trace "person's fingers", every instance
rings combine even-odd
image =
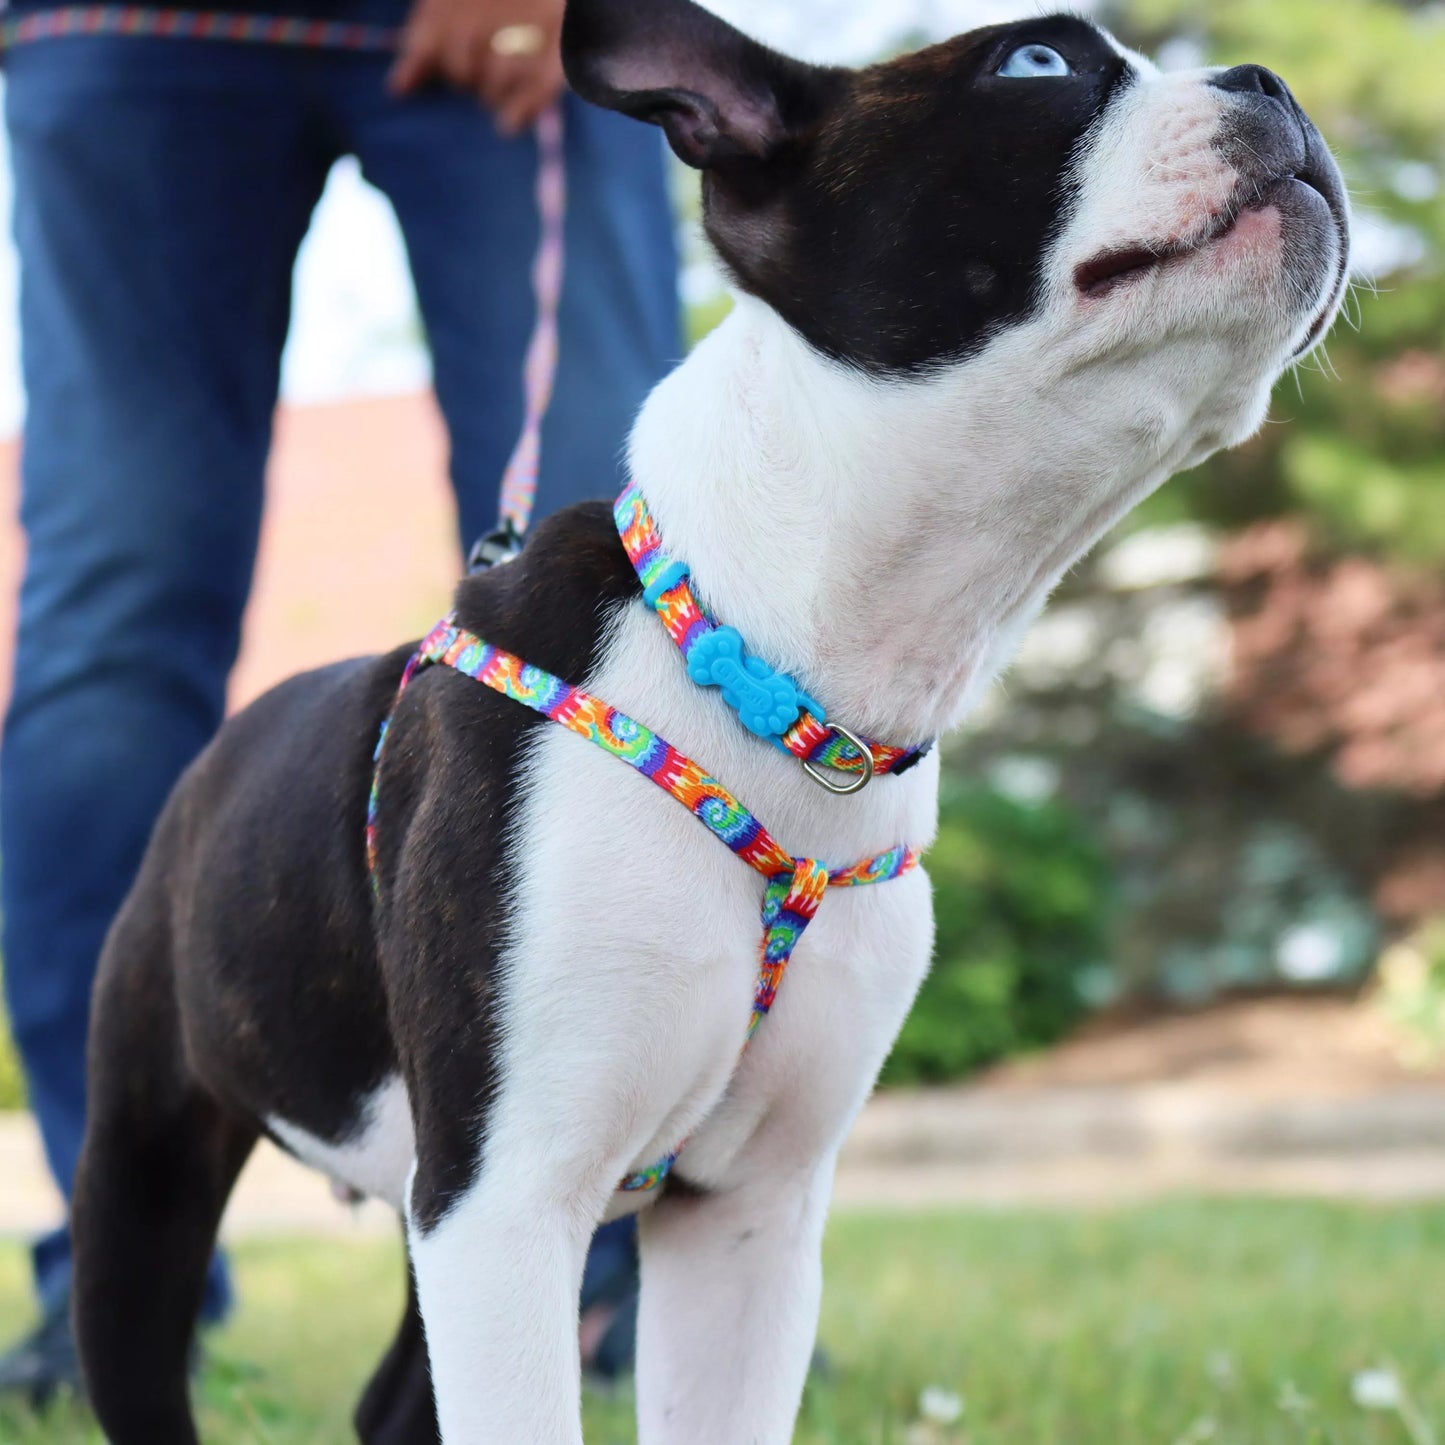
[[[486,108],[496,110],[509,85],[509,69],[518,63],[512,59],[497,56],[491,46],[491,35],[479,34],[473,37],[473,71],[470,88]]]
[[[454,28],[448,32],[441,60],[442,69],[448,81],[460,89],[471,90],[478,86],[480,69],[484,64],[485,48],[473,30]]]
[[[498,57],[489,53],[489,63],[479,91],[480,98],[501,122],[515,98],[526,91],[540,62],[537,57]]]
[[[394,94],[407,94],[419,88],[438,73],[436,39],[429,26],[408,26],[402,36],[400,52],[389,73],[388,88]]]
[[[565,86],[556,34],[548,35],[544,47],[535,54],[524,52],[498,53],[494,35],[469,24],[449,25],[418,19],[404,32],[400,53],[388,79],[393,93],[406,94],[433,80],[444,80],[475,95],[497,118],[499,128],[509,135],[528,127]]]
[[[485,99],[496,115],[499,129],[506,134],[514,134],[528,127],[560,92],[565,83],[557,38],[551,37],[545,47],[535,55],[497,58],[490,68]]]
[[[559,60],[538,66],[518,89],[510,93],[498,112],[499,127],[507,134],[517,134],[534,124],[540,116],[560,95],[566,83]]]

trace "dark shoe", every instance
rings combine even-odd
[[[0,1358],[0,1397],[22,1396],[36,1409],[43,1409],[60,1389],[67,1389],[81,1395],[83,1387],[77,1351],[69,1317],[68,1299],[62,1299],[48,1309],[35,1327]]]

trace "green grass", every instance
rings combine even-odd
[[[1249,1201],[1169,1204],[1106,1214],[960,1213],[919,1217],[840,1216],[829,1231],[823,1339],[832,1359],[832,1377],[811,1387],[797,1437],[801,1445],[956,1445],[1203,1445],[1306,1445],[1387,1445],[1445,1436],[1445,1210],[1424,1206],[1392,1209]],[[221,1445],[338,1445],[349,1440],[349,1408],[399,1308],[398,1260],[386,1243],[252,1242],[235,1251],[244,1306],[234,1325],[213,1341],[202,1391],[204,1438]],[[0,1440],[9,1445],[84,1445],[96,1438],[80,1412],[68,1406],[38,1424],[0,1411]],[[1423,1422],[1411,1429],[1394,1413],[1363,1410],[1350,1397],[1355,1373],[1389,1363],[1406,1384]],[[23,1260],[17,1248],[0,1249],[0,1322],[18,1324],[26,1308]],[[957,1429],[917,1426],[919,1393],[932,1384],[963,1395],[966,1411]],[[631,1440],[629,1402],[588,1400],[589,1445]]]

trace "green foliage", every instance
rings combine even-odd
[[[0,1111],[24,1108],[24,1088],[18,1060],[7,1026],[4,1010],[0,1007]]]
[[[1321,540],[1341,550],[1366,549],[1418,566],[1445,560],[1445,238],[1445,28],[1438,5],[1412,6],[1389,0],[1191,0],[1118,0],[1111,18],[1148,48],[1179,34],[1195,37],[1220,64],[1254,60],[1278,69],[1316,120],[1343,163],[1357,205],[1391,225],[1416,253],[1381,279],[1378,294],[1360,288],[1350,300],[1346,315],[1328,343],[1328,360],[1307,363],[1278,389],[1273,426],[1247,448],[1212,460],[1144,509],[1145,520],[1186,513],[1227,526],[1287,512],[1306,514]]]
[[[685,309],[684,324],[689,347],[695,345],[721,322],[732,309],[732,300],[727,292],[721,290],[718,294]]]
[[[939,839],[926,859],[936,895],[937,939],[934,965],[883,1073],[885,1083],[914,1083],[956,1078],[1006,1055],[1055,1041],[1078,1019],[1084,1007],[1080,981],[1103,958],[1109,893],[1106,866],[1073,815],[1057,803],[1023,804],[988,789],[947,790]]]

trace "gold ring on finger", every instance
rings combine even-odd
[[[489,43],[492,53],[501,58],[519,58],[536,56],[544,49],[546,38],[543,27],[532,23],[518,23],[504,26],[493,34]]]

